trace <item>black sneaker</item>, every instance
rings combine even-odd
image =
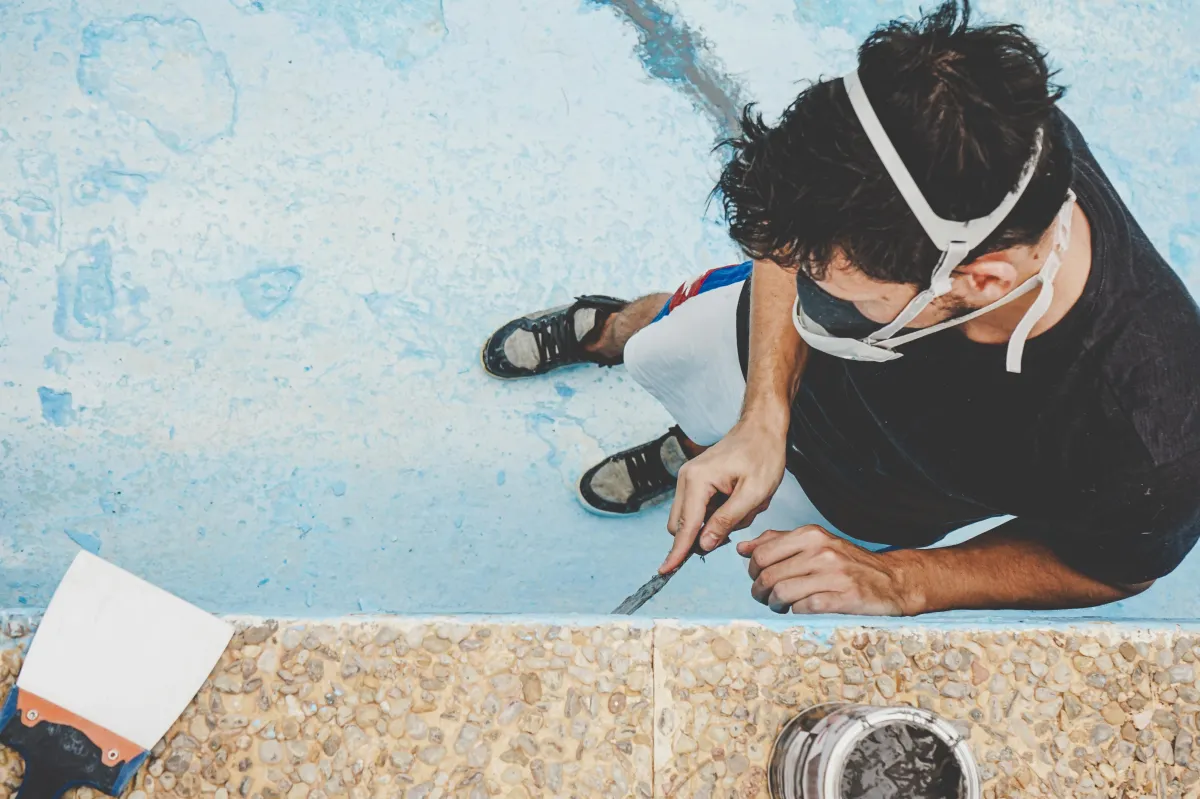
[[[634,514],[668,499],[674,492],[679,469],[688,459],[682,445],[684,437],[679,427],[673,427],[667,434],[652,441],[608,457],[587,471],[581,478],[578,485],[578,495],[585,508],[594,513],[605,516],[622,516]]]
[[[485,371],[496,377],[508,379],[539,375],[564,366],[586,362],[609,366],[621,363],[622,359],[604,359],[585,349],[585,345],[593,343],[598,338],[609,315],[626,307],[627,301],[600,295],[579,296],[573,304],[541,311],[510,321],[494,333],[484,345],[480,358]]]

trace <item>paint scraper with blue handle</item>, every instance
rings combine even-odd
[[[18,752],[24,760],[24,778],[16,799],[56,799],[71,787],[86,786],[117,797],[126,790],[148,753],[190,703],[218,661],[234,632],[230,625],[88,552],[79,552],[54,593],[29,648],[17,680],[0,711],[0,742]]]

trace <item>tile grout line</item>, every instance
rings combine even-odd
[[[659,621],[655,620],[650,630],[650,676],[652,696],[652,707],[650,739],[651,743],[651,773],[650,777],[651,797],[655,799],[658,795],[657,773],[658,753],[657,724],[659,709],[657,632],[659,627]]]

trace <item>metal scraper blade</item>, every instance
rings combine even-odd
[[[632,615],[658,593],[669,581],[676,572],[672,572],[665,575],[657,574],[621,603],[612,613],[616,615]]]
[[[611,614],[616,615],[632,615],[664,588],[670,580],[684,565],[680,564],[676,570],[665,575],[661,574],[656,574],[636,591],[625,599]],[[699,534],[697,536],[684,562],[685,563],[694,555],[699,556],[702,560],[710,553],[701,547]],[[705,521],[711,516],[713,511],[727,500],[728,496],[719,492],[711,498]]]

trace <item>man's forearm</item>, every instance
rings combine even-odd
[[[742,420],[758,422],[774,428],[786,430],[790,417],[790,406],[798,387],[808,353],[807,346],[796,331],[791,318],[796,289],[795,277],[774,263],[755,261],[751,289],[750,325],[747,384],[742,413]]]
[[[1089,607],[1123,599],[1146,589],[1151,583],[1118,587],[1091,578],[1067,566],[1048,548],[1036,542],[1006,535],[1002,527],[957,546],[922,550],[903,550],[887,553],[884,557],[893,563],[902,586],[906,616],[955,609],[1057,609]]]

